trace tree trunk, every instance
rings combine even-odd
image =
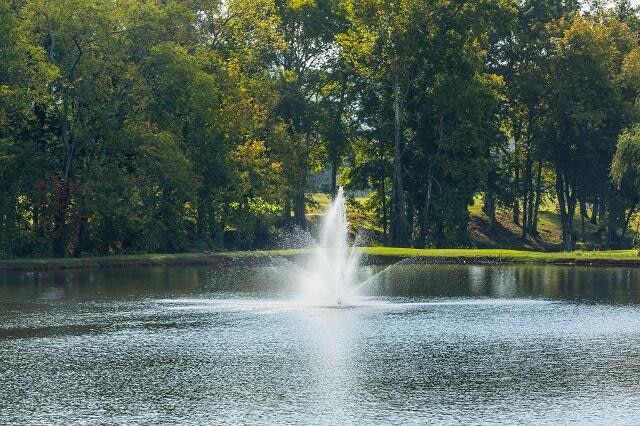
[[[593,204],[591,216],[590,221],[592,224],[597,225],[598,221],[598,212],[600,203],[598,198],[597,197]]]
[[[530,227],[533,214],[532,213],[532,197],[529,196],[532,192],[532,167],[533,163],[531,158],[530,145],[529,141],[527,141],[525,166],[524,175],[524,183],[523,206],[522,231],[521,236],[522,240],[526,238]]]
[[[59,192],[54,215],[53,238],[53,251],[55,256],[63,258],[66,254],[66,219],[67,211],[70,199],[70,181],[72,169],[74,153],[70,133],[68,119],[68,114],[69,102],[68,97],[65,92],[63,95],[63,108],[60,116],[61,122],[61,138],[65,151],[65,157],[63,175],[60,183]]]
[[[555,183],[561,221],[562,231],[562,248],[566,251],[571,251],[573,248],[573,244],[571,230],[571,226],[565,198],[565,184],[561,173],[556,166],[556,181]]]
[[[59,191],[56,203],[55,211],[53,217],[53,254],[57,257],[65,257],[66,253],[66,223],[66,214],[69,201],[70,189],[68,180],[62,180],[59,185]]]
[[[393,91],[394,123],[394,160],[392,191],[391,244],[398,246],[407,246],[407,231],[405,203],[403,180],[401,132],[402,103],[397,60],[394,60],[392,67]]]
[[[517,121],[514,131],[514,141],[513,164],[513,179],[512,186],[513,204],[512,208],[513,218],[513,223],[520,224],[520,212],[519,201],[520,169],[519,157],[520,147],[520,142],[522,135],[522,131],[524,123]]]
[[[307,229],[305,201],[305,197],[304,193],[298,193],[294,198],[294,216],[297,226],[304,230]]]
[[[62,257],[66,255],[66,246],[65,224],[67,211],[70,200],[70,185],[69,181],[72,177],[75,153],[75,143],[72,137],[71,130],[69,123],[69,97],[68,88],[63,86],[62,91],[62,110],[60,113],[60,135],[64,148],[64,166],[62,179],[54,217],[54,233],[53,250],[55,256]],[[82,55],[82,52],[77,44],[78,49],[78,53],[67,77],[68,81],[72,81],[75,75],[75,71]]]
[[[388,220],[387,213],[386,192],[386,188],[385,181],[386,179],[383,174],[380,184],[381,203],[382,207],[382,217],[383,235],[384,243],[387,244],[388,242]]]
[[[195,245],[198,250],[202,250],[208,248],[209,242],[211,235],[208,231],[209,220],[208,219],[208,204],[206,200],[206,191],[201,189],[198,193],[197,204],[196,220]]]
[[[283,207],[283,216],[282,218],[284,226],[288,226],[291,222],[291,214],[292,212],[291,201],[287,196],[287,198]]]
[[[337,157],[334,157],[331,161],[331,178],[330,189],[332,197],[335,197],[337,193],[337,179],[338,165],[338,161]]]
[[[535,198],[534,204],[533,217],[531,227],[531,233],[536,236],[538,236],[538,232],[537,228],[542,192],[542,162],[538,160],[538,166],[536,179]]]
[[[76,241],[73,252],[73,257],[80,257],[85,248],[86,243],[88,218],[83,214],[79,219],[77,235]]]
[[[626,220],[626,213],[622,199],[612,192],[608,205],[607,238],[607,244],[610,249],[614,249],[619,248],[621,240],[617,233],[617,229],[625,224]]]
[[[430,164],[427,171],[427,186],[424,205],[423,207],[422,222],[420,228],[419,245],[426,248],[426,237],[428,232],[429,220],[429,214],[431,202],[433,182],[433,175],[432,177],[433,170]]]
[[[490,220],[490,227],[494,227],[496,223],[496,219],[495,196],[491,191],[485,191],[484,196],[483,208],[483,212]]]
[[[519,200],[518,198],[519,194],[519,190],[520,170],[518,160],[516,156],[514,171],[513,194],[513,222],[516,224],[520,224],[520,217]]]
[[[598,218],[598,222],[603,225],[605,221],[605,217],[607,209],[607,201],[605,197],[600,197],[599,199]]]
[[[625,219],[624,224],[623,230],[620,238],[621,242],[624,242],[624,239],[628,229],[631,218],[636,209],[638,203],[638,199],[635,199],[630,209],[628,214]]]
[[[565,176],[564,178],[565,186],[565,194],[567,206],[567,215],[569,231],[571,236],[571,250],[575,250],[575,240],[573,223],[574,221],[576,206],[577,206],[576,193],[575,189],[572,189]]]
[[[586,204],[582,198],[579,201],[580,212],[581,222],[581,240],[582,242],[586,242],[585,219],[588,220]]]
[[[426,179],[427,183],[427,190],[426,192],[422,222],[420,229],[421,234],[419,244],[426,247],[426,241],[429,225],[429,217],[433,194],[433,164],[437,164],[439,160],[439,156],[443,141],[444,129],[444,118],[442,114],[440,114],[439,121],[439,126],[438,147],[433,159],[431,160],[427,169]]]
[[[71,192],[70,181],[73,177],[74,170],[75,150],[75,142],[69,120],[70,99],[69,86],[74,79],[77,68],[83,55],[83,50],[78,42],[75,38],[73,39],[77,52],[66,78],[67,83],[62,86],[62,110],[60,113],[60,135],[64,148],[64,166],[57,203],[54,214],[54,223],[53,250],[55,256],[64,257],[66,254],[66,219],[68,207],[70,203],[70,194]],[[50,20],[48,23],[48,29],[50,41],[48,52],[51,59],[55,58],[55,46],[53,33]]]
[[[617,217],[618,213],[617,208],[617,203],[611,198],[609,205],[609,210],[607,230],[607,245],[609,249],[613,249],[617,248]]]
[[[408,233],[408,241],[411,245],[415,243],[415,226],[416,224],[414,200],[413,197],[406,197],[406,213]]]
[[[12,191],[9,179],[2,179],[0,186],[0,229],[3,231],[0,234],[0,255],[5,254],[14,255],[14,245],[17,239],[17,216],[16,207],[18,203],[16,195],[11,193]]]
[[[36,236],[40,236],[41,227],[40,220],[40,211],[39,207],[35,206],[33,208],[33,232],[34,230]]]

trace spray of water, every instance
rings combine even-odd
[[[355,295],[352,288],[359,261],[359,251],[348,245],[348,226],[344,193],[342,186],[322,220],[318,243],[307,265],[308,274],[303,275],[302,296],[310,302],[342,305],[351,303]]]
[[[288,261],[293,266],[284,269],[293,275],[293,281],[297,283],[298,293],[303,304],[331,306],[353,306],[362,302],[362,294],[366,288],[376,284],[396,267],[412,262],[406,259],[389,266],[363,279],[358,274],[361,253],[356,244],[349,246],[348,232],[349,228],[346,212],[346,206],[343,188],[340,187],[337,195],[326,212],[321,222],[319,237],[311,256],[303,268]]]

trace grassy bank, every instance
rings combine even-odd
[[[204,253],[152,254],[120,255],[77,258],[49,258],[0,260],[0,271],[13,270],[43,270],[118,267],[158,266],[167,265],[200,265],[228,263],[238,261],[261,259],[280,256],[287,257],[305,254],[305,250],[270,250],[266,251],[247,251]]]
[[[414,249],[387,247],[370,247],[364,249],[364,253],[377,258],[415,258],[433,261],[446,261],[460,263],[486,262],[491,263],[527,263],[550,264],[581,265],[619,265],[640,266],[640,258],[636,250],[587,251],[565,252],[542,252],[506,249]]]
[[[556,253],[499,249],[416,249],[385,247],[366,247],[361,249],[364,261],[371,263],[391,263],[408,257],[419,262],[432,263],[442,262],[451,263],[517,263],[579,265],[612,265],[640,267],[640,258],[635,250],[597,251],[582,251],[562,253]],[[294,257],[307,255],[308,250],[270,250],[260,251],[205,253],[131,255],[65,259],[20,259],[0,261],[0,271],[15,270],[47,270],[81,268],[120,267],[130,267],[164,265],[211,265],[241,262],[267,261],[273,257]]]

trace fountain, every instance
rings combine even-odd
[[[342,306],[354,301],[355,295],[353,284],[359,261],[359,251],[348,244],[348,224],[346,214],[346,206],[343,188],[339,187],[338,193],[322,220],[320,228],[319,240],[306,268],[307,272],[302,278],[303,284],[301,289],[303,298],[312,303],[332,304]]]
[[[285,259],[279,258],[288,265],[284,270],[288,279],[296,283],[297,300],[305,305],[336,306],[340,307],[360,305],[363,301],[361,296],[364,289],[374,284],[396,267],[411,262],[411,259],[405,259],[388,266],[378,272],[366,271],[369,276],[363,278],[363,271],[359,271],[361,250],[356,245],[350,246],[348,237],[349,225],[347,220],[345,199],[343,188],[340,187],[336,196],[322,218],[318,238],[312,244],[312,254],[304,265],[300,265]]]

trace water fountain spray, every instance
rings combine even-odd
[[[348,223],[346,213],[346,205],[343,188],[340,187],[336,196],[323,218],[321,224],[318,245],[310,261],[309,269],[310,273],[306,280],[304,292],[306,297],[313,299],[309,301],[336,304],[341,306],[347,303],[354,295],[352,290],[354,277],[359,260],[358,251],[348,246]]]

